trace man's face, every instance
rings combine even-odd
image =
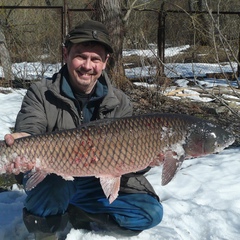
[[[67,48],[64,48],[64,60],[67,65],[69,73],[71,85],[77,90],[86,93],[90,93],[95,85],[103,70],[105,69],[108,58],[105,48],[101,45],[97,44],[92,44],[88,45],[84,44],[73,44],[73,45],[68,53]]]

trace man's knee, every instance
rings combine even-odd
[[[138,230],[142,231],[153,227],[157,225],[162,221],[163,215],[163,209],[161,203],[154,197],[150,195],[146,194],[129,194],[131,195],[127,195],[123,196],[122,200],[126,200],[122,202],[125,204],[127,199],[128,204],[123,212],[115,214],[112,214],[113,218],[117,221],[120,226],[131,230]],[[121,202],[118,204],[121,205]]]
[[[25,201],[25,206],[27,210],[33,214],[44,217],[51,215],[60,215],[64,213],[67,209],[69,201],[75,193],[75,187],[73,182],[62,179],[62,177],[53,174],[49,175],[33,189],[27,192],[27,197]]]
[[[152,208],[152,209],[148,211],[149,217],[149,225],[145,227],[150,228],[155,227],[157,225],[162,221],[163,215],[163,208],[161,203],[157,203],[159,204],[155,204]]]
[[[144,205],[143,207],[143,211],[142,216],[146,219],[142,220],[142,226],[141,223],[137,226],[138,230],[142,230],[149,229],[156,226],[157,225],[162,221],[163,215],[163,208],[161,203],[159,202],[154,198],[149,203]]]

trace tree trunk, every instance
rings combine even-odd
[[[10,55],[8,50],[7,47],[4,33],[0,25],[0,61],[3,69],[4,77],[6,84],[2,84],[7,87],[12,87],[12,80],[14,80],[14,76],[12,72],[12,65]]]
[[[119,0],[96,0],[96,7],[97,11],[94,15],[93,18],[105,24],[108,30],[110,35],[110,39],[113,47],[114,52],[111,57],[109,62],[108,69],[109,74],[114,84],[120,87],[124,85],[126,81],[123,65],[122,56],[124,36],[124,26],[122,13],[121,9],[121,5]]]
[[[199,13],[193,18],[192,18],[195,23],[193,23],[194,28],[196,28],[196,37],[195,35],[196,43],[197,43],[202,46],[211,46],[211,28],[208,16],[208,14],[204,13]],[[195,11],[199,11],[200,12],[206,10],[205,3],[204,5],[204,0],[188,0],[189,9],[193,15]]]

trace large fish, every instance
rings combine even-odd
[[[152,114],[146,115],[96,121],[85,124],[76,129],[68,130],[45,134],[26,137],[15,140],[14,144],[10,147],[6,145],[5,141],[0,141],[0,173],[13,173],[26,172],[32,169],[32,174],[27,183],[26,188],[30,189],[34,187],[50,173],[54,173],[61,176],[67,180],[73,180],[73,177],[95,176],[100,178],[100,182],[104,192],[110,202],[114,201],[117,197],[119,188],[121,175],[128,173],[163,164],[162,177],[162,184],[165,185],[171,180],[184,159],[201,156],[218,152],[230,145],[234,142],[234,137],[229,133],[217,126],[201,119],[186,115],[170,114]]]

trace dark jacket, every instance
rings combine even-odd
[[[53,75],[52,79],[44,79],[40,82],[33,83],[25,95],[20,112],[18,114],[15,127],[15,132],[26,132],[32,134],[36,134],[57,131],[55,130],[70,129],[78,126],[83,122],[87,122],[98,119],[124,117],[132,115],[132,106],[130,101],[126,95],[119,89],[113,88],[105,71],[98,81],[94,92],[89,100],[88,104],[81,110],[77,101],[67,80],[68,75],[66,65],[58,73]]]

